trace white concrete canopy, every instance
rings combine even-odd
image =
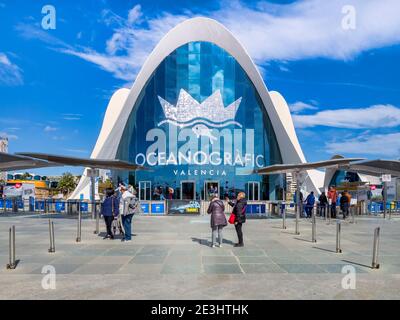
[[[92,154],[90,158],[115,159],[120,140],[129,117],[146,84],[156,69],[168,55],[178,48],[190,42],[202,41],[213,43],[228,52],[241,66],[257,90],[271,122],[277,139],[283,163],[305,163],[305,158],[296,135],[288,106],[283,97],[277,92],[269,93],[258,69],[243,46],[239,42],[222,24],[209,18],[197,17],[180,23],[166,34],[154,49],[145,62],[130,90],[124,89],[118,90],[112,97],[108,106],[101,131]],[[89,184],[85,172],[77,188],[71,197],[76,199]],[[320,186],[314,181],[311,186],[317,191]]]

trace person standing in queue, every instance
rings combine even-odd
[[[328,202],[331,208],[330,207],[331,213],[331,218],[335,219],[336,217],[336,208],[337,198],[337,194],[336,190],[334,186],[332,186],[329,188],[328,195]]]
[[[131,241],[132,231],[132,225],[131,227],[133,215],[138,212],[139,212],[140,208],[140,204],[136,196],[136,192],[133,188],[133,193],[129,192],[125,186],[121,186],[120,189],[121,189],[120,206],[120,211],[122,219],[122,223],[124,231],[124,237],[121,242],[127,242]]]
[[[349,196],[347,196],[346,192],[342,192],[340,200],[340,207],[343,214],[344,221],[349,214],[349,210],[350,202]]]
[[[229,205],[233,207],[232,212],[235,216],[235,223],[234,221],[236,231],[238,238],[238,242],[233,246],[238,247],[242,247],[244,246],[243,237],[242,226],[246,221],[246,211],[247,203],[246,196],[244,192],[239,192],[236,201],[230,201],[228,197],[226,200],[227,200]]]
[[[326,209],[328,204],[328,200],[326,195],[323,191],[319,197],[319,214],[321,217],[325,217],[326,215]]]
[[[114,236],[112,232],[112,224],[114,220],[114,218],[118,216],[119,214],[119,203],[118,199],[114,194],[114,190],[109,188],[106,192],[106,197],[103,202],[101,208],[101,213],[103,216],[105,221],[107,233],[105,237],[102,239],[114,239]]]
[[[207,211],[208,214],[211,214],[211,220],[210,218],[212,233],[212,243],[211,247],[216,247],[216,239],[218,233],[218,239],[219,247],[222,247],[223,237],[222,229],[227,225],[227,220],[225,214],[225,207],[223,202],[219,199],[217,194],[211,195],[211,201]]]

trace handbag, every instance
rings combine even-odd
[[[230,216],[228,221],[230,224],[234,224],[236,220],[236,215],[232,212]],[[244,216],[246,211],[247,206],[246,204],[243,208],[242,213]]]
[[[236,215],[233,213],[231,213],[231,214],[228,221],[230,224],[234,224],[236,219]]]

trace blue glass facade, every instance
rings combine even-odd
[[[337,170],[333,176],[329,184],[329,186],[333,185],[334,186],[339,186],[343,184],[343,183],[350,182],[350,183],[355,182],[359,182],[360,180],[360,178],[357,173],[347,171],[343,170]]]
[[[212,181],[220,196],[231,195],[239,190],[251,193],[254,200],[271,200],[279,198],[284,179],[280,176],[262,176],[251,173],[253,168],[282,163],[281,155],[273,128],[256,89],[242,68],[232,56],[221,48],[209,42],[191,42],[180,47],[170,54],[156,69],[139,96],[132,110],[118,147],[116,158],[150,167],[152,171],[125,172],[119,171],[112,172],[114,181],[128,182],[137,187],[142,182],[151,189],[150,198],[154,188],[161,187],[165,191],[169,186],[175,190],[174,197],[180,199],[184,181],[193,182],[195,199],[205,199],[207,192],[205,182]]]

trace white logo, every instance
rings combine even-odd
[[[347,274],[342,278],[341,284],[343,289],[356,289],[356,270],[354,266],[350,265],[345,265],[344,267],[343,265],[342,272],[343,274]]]
[[[225,108],[223,102],[220,90],[216,91],[204,101],[200,103],[197,101],[188,93],[183,89],[181,88],[176,106],[174,106],[159,96],[158,98],[165,114],[166,120],[160,122],[158,125],[159,126],[167,122],[173,124],[182,128],[194,125],[195,124],[202,123],[212,127],[225,127],[232,124],[242,127],[238,122],[234,121],[235,116],[241,102],[242,98],[238,99]]]
[[[54,6],[50,5],[46,5],[42,7],[42,11],[41,12],[42,14],[46,14],[42,19],[42,20],[41,24],[43,29],[47,30],[52,29],[52,30],[56,29],[56,10]]]
[[[40,273],[45,274],[45,275],[42,280],[41,283],[43,289],[46,290],[52,289],[52,290],[56,289],[56,272],[54,266],[49,265],[45,265],[44,267],[43,265],[42,272]]]

